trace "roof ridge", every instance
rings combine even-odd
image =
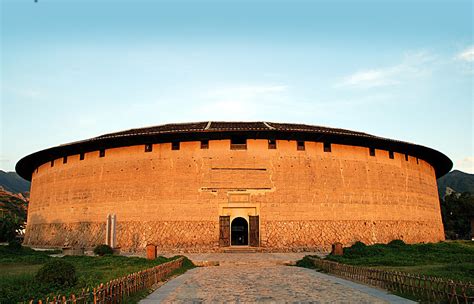
[[[273,130],[277,129],[276,128],[272,126],[268,123],[264,121],[263,120],[263,124],[269,128],[269,129]]]

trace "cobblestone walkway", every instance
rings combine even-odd
[[[391,295],[383,291],[330,276],[308,269],[291,266],[283,266],[276,257],[272,263],[263,258],[259,261],[258,256],[245,256],[245,254],[237,254],[236,258],[226,255],[224,261],[220,261],[220,266],[201,267],[193,269],[163,285],[141,302],[142,304],[153,303],[251,303],[255,302],[272,303],[293,302],[304,303],[409,303],[404,299]],[[280,258],[286,259],[287,255]]]

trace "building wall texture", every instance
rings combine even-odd
[[[104,157],[99,157],[99,151],[86,153],[83,161],[76,155],[69,156],[65,164],[62,159],[56,159],[53,167],[49,162],[40,166],[33,174],[25,244],[36,246],[80,246],[91,247],[105,242],[107,214],[115,214],[117,219],[116,237],[118,246],[127,251],[143,250],[147,243],[155,243],[161,251],[208,251],[219,250],[219,216],[226,215],[232,217],[258,215],[260,220],[260,249],[272,251],[328,250],[333,243],[340,242],[347,246],[358,240],[369,244],[401,239],[409,243],[438,241],[444,239],[434,167],[423,160],[397,153],[390,159],[388,151],[376,150],[376,156],[369,156],[369,148],[332,144],[332,152],[323,152],[323,142],[305,142],[305,151],[298,151],[296,141],[277,140],[277,149],[268,149],[268,141],[248,139],[246,150],[230,150],[230,140],[210,140],[208,149],[201,149],[200,142],[181,142],[179,150],[171,150],[171,143],[154,144],[152,152],[145,152],[144,145],[107,149]]]

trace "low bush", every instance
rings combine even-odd
[[[76,269],[75,269],[74,265],[70,263],[59,258],[57,258],[48,262],[41,267],[36,274],[35,279],[39,284],[44,285],[59,287],[70,287],[75,285],[77,281]]]
[[[351,248],[355,250],[362,250],[368,247],[367,246],[364,242],[358,241],[354,243],[350,248]]]
[[[20,251],[22,248],[21,242],[20,241],[15,239],[15,240],[10,241],[7,246],[10,250],[16,251]]]
[[[397,239],[395,240],[390,241],[387,245],[394,248],[398,248],[401,247],[406,246],[406,244],[403,240]]]
[[[316,267],[311,259],[317,258],[318,259],[320,258],[317,256],[311,256],[307,255],[309,256],[304,256],[300,261],[299,259],[296,263],[296,266],[301,267],[313,269],[317,268]]]
[[[343,249],[345,257],[346,256],[363,256],[367,255],[367,246],[365,243],[358,241],[355,243],[350,247],[348,247]]]
[[[108,255],[112,255],[113,254],[113,250],[110,246],[103,244],[95,247],[93,251],[94,253],[100,256]]]

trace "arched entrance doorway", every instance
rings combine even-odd
[[[239,246],[240,245],[248,245],[248,221],[241,217],[237,217],[232,221],[231,226],[231,245],[235,246],[235,245]]]

